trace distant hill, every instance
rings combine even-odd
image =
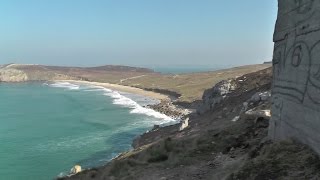
[[[133,76],[137,76],[148,73],[153,73],[153,70],[145,68],[122,66],[110,65],[95,67],[73,67],[53,66],[49,66],[33,64],[8,64],[4,65],[0,65],[0,81],[18,82],[23,81],[35,81],[58,80],[80,80],[101,81],[108,78],[108,82],[117,83],[121,79],[129,78]]]
[[[226,69],[206,72],[179,74],[165,74],[157,73],[150,69],[135,67],[110,65],[95,67],[71,67],[49,66],[30,64],[10,64],[1,66],[0,67],[0,81],[14,82],[29,81],[42,81],[65,80],[80,80],[110,83],[135,87],[151,91],[155,91],[173,96],[178,99],[179,102],[184,102],[189,103],[201,99],[203,91],[211,87],[215,84],[222,80],[244,75],[245,74],[258,71],[269,67],[273,64],[262,64],[250,65]]]
[[[91,71],[89,70],[101,71],[105,71],[122,72],[137,72],[150,73],[155,72],[152,70],[147,68],[133,67],[128,66],[112,65],[104,65],[106,66],[88,67],[72,67],[54,66],[42,66],[44,67],[51,70],[58,70],[58,71],[62,70],[66,71],[75,70],[86,70]]]
[[[112,71],[120,71],[129,72],[127,71],[134,72],[145,72],[150,73],[154,72],[153,70],[146,68],[135,67],[125,66],[106,65],[104,66],[92,67],[86,68],[88,69],[95,70]]]

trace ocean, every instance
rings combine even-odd
[[[0,83],[0,179],[8,179],[12,180],[19,179],[29,180],[37,179],[41,180],[52,179],[58,176],[66,175],[74,165],[78,164],[85,168],[93,167],[105,164],[120,153],[130,149],[133,138],[152,128],[154,124],[159,124],[174,123],[176,121],[167,116],[144,107],[148,104],[156,103],[159,101],[142,96],[114,91],[102,87],[78,85],[67,83],[24,83],[14,84]]]

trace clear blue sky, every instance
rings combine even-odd
[[[55,65],[93,66],[105,64],[117,64],[143,66],[172,65],[220,66],[259,63],[271,59],[273,46],[272,37],[277,11],[277,0],[131,0],[7,0],[0,2],[0,64],[13,62],[18,63],[29,63]]]

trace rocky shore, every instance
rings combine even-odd
[[[157,104],[153,105],[148,105],[147,107],[161,113],[166,115],[174,119],[176,119],[181,120],[186,118],[192,111],[188,109],[185,109],[176,105],[173,104],[172,101],[168,100],[161,100],[161,102]]]
[[[210,90],[206,91],[202,104],[202,113],[191,113],[186,120],[178,124],[164,127],[157,127],[135,139],[133,143],[134,150],[123,153],[104,166],[83,171],[75,175],[60,179],[88,179],[125,180],[129,179],[138,180],[174,180],[178,179],[193,180],[235,179],[239,180],[252,179],[311,179],[315,177],[320,177],[320,158],[307,147],[293,140],[276,143],[268,141],[267,136],[270,114],[270,92],[272,77],[270,68],[258,72],[245,75],[231,80],[234,88],[227,92],[216,90],[229,89],[225,82],[219,83]],[[160,109],[171,105],[163,103],[155,107],[163,111],[168,111]]]
[[[121,154],[103,166],[84,170],[68,177],[63,177],[58,179],[76,179],[137,180],[170,180],[183,179],[188,180],[219,179],[236,180],[257,179],[315,179],[320,178],[320,159],[314,152],[304,145],[292,140],[274,143],[268,140],[267,136],[269,125],[271,101],[270,102],[272,77],[272,69],[268,68],[239,76],[228,77],[215,83],[203,93],[201,100],[197,99],[192,102],[182,101],[179,97],[186,96],[185,92],[181,94],[172,94],[171,91],[166,92],[158,91],[164,88],[153,88],[149,89],[141,88],[138,92],[152,96],[158,96],[164,98],[156,98],[162,101],[158,104],[146,106],[175,119],[181,119],[180,123],[163,127],[157,126],[145,133],[135,138],[132,144],[133,150]],[[74,72],[73,76],[63,75],[61,68],[56,69],[49,67],[28,65],[21,67],[16,65],[8,65],[0,67],[0,81],[18,82],[31,80],[82,79],[77,77],[79,69]],[[118,88],[129,88],[133,91],[133,87],[117,85]],[[179,98],[179,102],[173,100],[168,97]],[[114,86],[113,82],[105,84]],[[90,78],[91,83],[96,83]],[[94,77],[100,77],[96,73]],[[195,109],[191,111],[186,108]],[[115,78],[114,82],[119,81]],[[230,75],[229,71],[225,73]]]

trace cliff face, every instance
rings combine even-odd
[[[36,81],[41,81],[60,80],[64,80],[77,79],[77,78],[63,74],[53,71],[48,70],[42,66],[38,65],[27,65],[12,64],[8,65],[4,65],[0,67],[0,81],[5,82],[15,82]]]
[[[214,111],[216,105],[221,103],[228,93],[229,93],[236,88],[232,84],[232,80],[223,80],[215,85],[213,88],[205,90],[202,98],[202,102],[200,106],[197,108],[197,112],[198,114],[202,114],[208,111]]]
[[[320,98],[319,94],[320,90],[320,0],[279,0],[279,6],[278,17],[275,29],[274,38],[275,45],[274,49],[273,66],[273,88],[272,92],[273,96],[272,115],[272,119],[270,123],[269,136],[275,140],[279,140],[293,137],[310,146],[320,154],[320,135],[319,131],[320,127]]]
[[[258,72],[248,74],[236,79],[223,80],[218,83],[212,88],[205,90],[203,94],[202,101],[197,109],[197,113],[201,115],[209,111],[216,111],[216,107],[220,105],[228,96],[230,94],[234,92],[235,90],[240,88],[243,92],[259,87],[264,86],[269,86],[271,81],[271,73],[272,69],[271,68],[267,68]]]
[[[15,69],[7,68],[3,68],[1,69],[0,67],[0,83],[1,81],[6,82],[20,82],[27,81],[28,79],[28,78],[27,74],[22,71]]]
[[[0,65],[0,81],[11,82],[34,81],[41,81],[64,80],[86,80],[103,82],[106,81],[110,83],[118,83],[122,80],[126,80],[132,78],[141,77],[146,74],[155,74],[152,70],[144,68],[133,67],[121,66],[115,66],[111,65],[96,67],[66,67],[52,66],[48,66],[33,64],[8,64],[6,65]]]
[[[266,140],[270,115],[260,113],[269,110],[271,103],[269,98],[265,98],[271,87],[271,68],[252,73],[234,79],[234,88],[231,92],[215,91],[221,87],[227,87],[220,83],[205,93],[210,105],[210,99],[221,96],[226,96],[210,110],[200,115],[189,115],[187,126],[183,129],[179,128],[185,123],[162,127],[156,127],[142,135],[134,143],[134,149],[123,153],[104,166],[85,170],[72,176],[58,178],[81,180],[91,179],[102,180],[125,180],[129,179],[138,180],[174,180],[178,179],[191,180],[220,180],[224,179],[231,180],[282,179],[317,179],[320,175],[320,162],[318,156],[305,146],[291,141],[272,143]]]

